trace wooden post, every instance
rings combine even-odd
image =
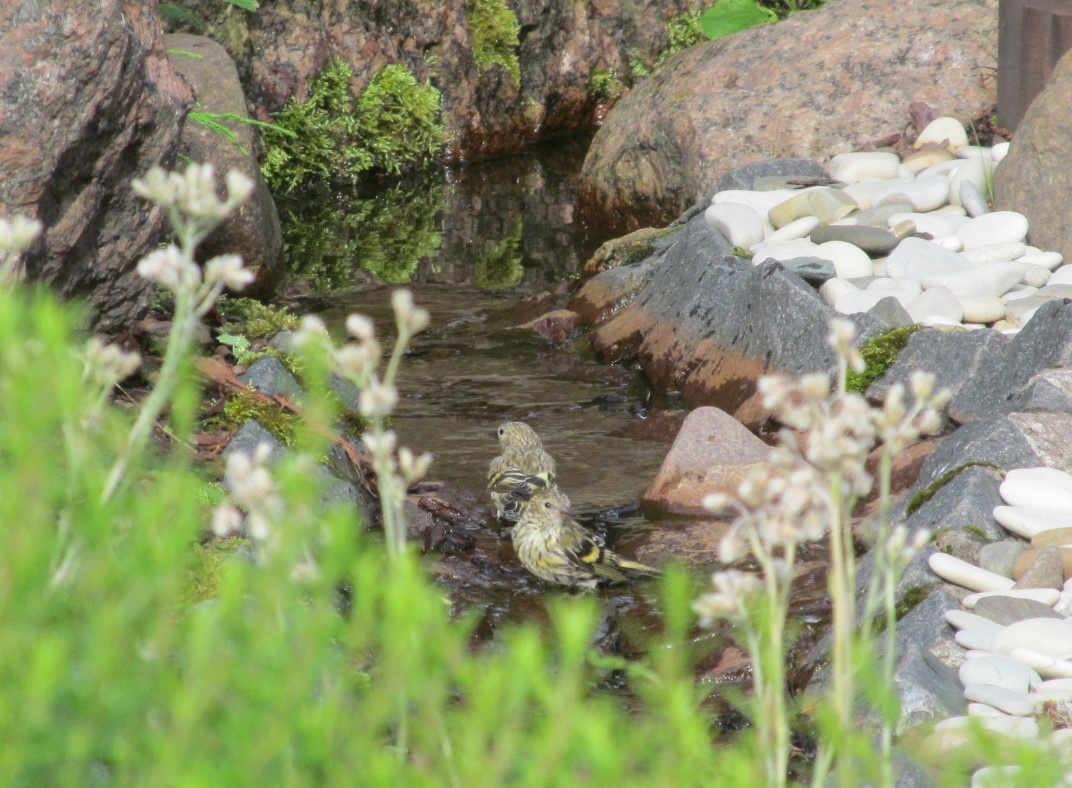
[[[1006,129],[1015,130],[1023,118],[1031,102],[1041,91],[1049,79],[1056,63],[1065,52],[1072,48],[1072,0],[999,0],[999,37],[997,103],[998,122]]]

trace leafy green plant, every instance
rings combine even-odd
[[[268,128],[263,136],[266,151],[262,171],[273,190],[286,191],[310,182],[332,182],[355,183],[361,174],[370,171],[397,173],[410,166],[423,166],[435,159],[442,147],[444,132],[439,91],[429,84],[419,84],[409,70],[397,64],[389,65],[376,74],[356,102],[350,94],[351,67],[343,61],[336,61],[309,83],[309,97],[304,101],[289,100],[276,119],[276,124],[291,133],[286,135]]]
[[[865,366],[861,371],[849,370],[847,380],[847,387],[849,391],[864,393],[871,384],[881,378],[896,361],[898,356],[906,346],[912,334],[921,329],[922,325],[912,324],[891,329],[866,341],[860,350]]]
[[[229,127],[226,123],[236,123],[255,126],[264,129],[268,129],[276,133],[292,137],[296,136],[293,132],[278,125],[264,122],[235,113],[222,113],[198,110],[187,113],[187,119],[193,122],[203,126],[234,145],[245,155],[249,155],[249,150],[242,145],[233,129]]]
[[[503,0],[468,0],[466,13],[473,46],[473,55],[479,70],[483,72],[496,65],[505,69],[516,86],[520,86],[520,66],[517,52],[519,45],[520,26],[515,14]]]
[[[769,8],[764,7],[755,0],[719,0],[716,4],[707,8],[698,16],[697,27],[707,39],[717,39],[739,31],[777,20],[777,14]]]

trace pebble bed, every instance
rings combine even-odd
[[[1062,254],[1027,246],[1028,219],[1015,211],[991,211],[987,198],[994,168],[1008,152],[1008,142],[988,147],[970,146],[964,127],[957,119],[942,117],[927,125],[907,157],[885,150],[834,155],[828,166],[829,176],[840,185],[791,189],[782,178],[757,179],[753,189],[715,192],[704,218],[737,248],[750,251],[755,265],[773,258],[791,267],[826,268],[818,292],[835,311],[845,314],[868,312],[889,325],[919,323],[936,327],[992,328],[1007,333],[1017,333],[1046,301],[1072,297],[1072,265],[1064,265]],[[984,546],[978,566],[942,552],[929,556],[929,568],[941,579],[967,591],[960,608],[944,614],[963,652],[952,659],[963,689],[967,715],[937,721],[929,742],[940,750],[965,745],[965,728],[977,724],[1009,738],[1033,739],[1041,736],[1040,717],[1061,709],[1072,712],[1072,475],[1049,467],[1010,470],[998,490],[1006,505],[995,507],[993,516],[1010,537]],[[973,773],[972,786],[1015,780],[1016,765],[986,767]],[[1066,753],[1072,746],[1072,727],[1050,733],[1050,741]]]
[[[942,117],[928,124],[914,144],[916,151],[902,159],[897,153],[885,150],[834,155],[828,166],[830,177],[841,185],[788,189],[783,178],[759,179],[752,190],[726,190],[715,193],[704,218],[737,248],[750,251],[755,265],[771,259],[799,265],[804,261],[825,261],[830,276],[818,290],[835,311],[845,314],[869,312],[890,325],[917,323],[933,326],[987,327],[1014,334],[1049,300],[1072,297],[1072,269],[1058,252],[1041,250],[1026,243],[1029,226],[1026,217],[1016,211],[991,211],[987,199],[994,169],[1009,150],[1007,141],[990,147],[970,146],[964,127],[957,119]]]

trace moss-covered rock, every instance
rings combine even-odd
[[[506,69],[516,87],[521,85],[520,63],[518,55],[520,27],[517,17],[503,0],[467,0],[467,17],[473,45],[473,55],[479,70],[485,71],[496,65]]]

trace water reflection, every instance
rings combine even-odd
[[[278,198],[288,267],[312,292],[324,294],[370,282],[468,285],[487,290],[535,291],[576,274],[600,240],[573,219],[578,177],[588,138],[572,138],[536,147],[519,156],[400,178],[376,188],[341,192],[328,189],[305,191]]]

